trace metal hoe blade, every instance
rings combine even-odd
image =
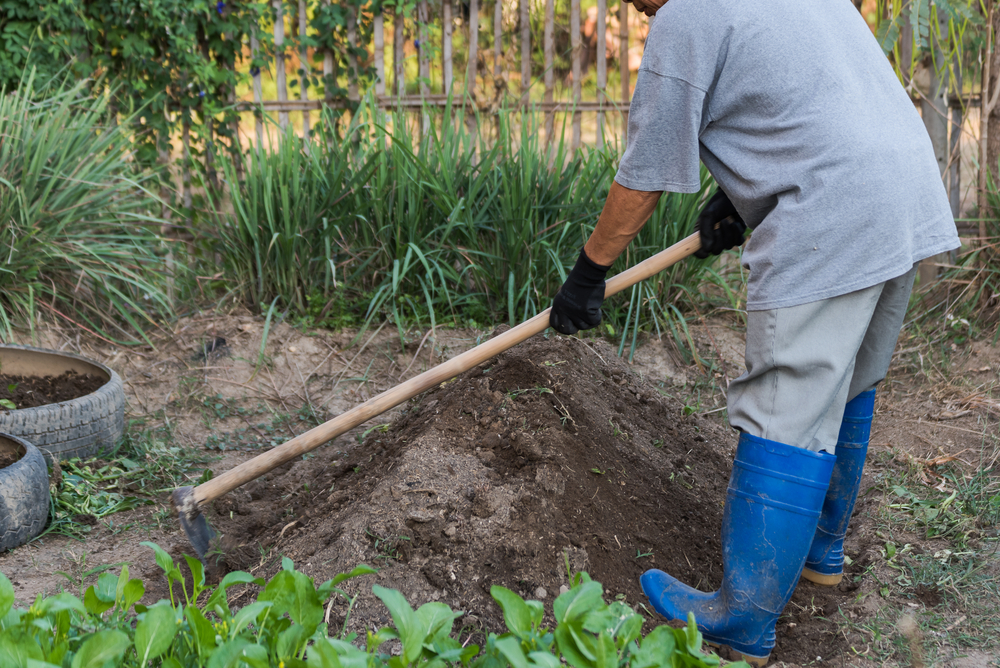
[[[172,504],[177,512],[182,527],[199,557],[203,562],[210,547],[210,543],[215,536],[214,532],[208,525],[195,500],[192,487],[187,486],[176,489],[171,496]]]

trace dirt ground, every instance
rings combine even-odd
[[[348,584],[359,596],[351,613],[339,601],[327,611],[330,625],[356,630],[389,622],[387,612],[369,590],[376,583],[401,590],[413,605],[436,599],[466,613],[461,622],[466,634],[499,629],[503,618],[488,593],[494,583],[550,605],[567,581],[567,568],[586,571],[604,585],[606,598],[625,600],[655,624],[664,621],[649,609],[637,582],[642,571],[655,566],[706,592],[718,587],[722,573],[719,536],[724,496],[736,438],[724,421],[725,383],[742,372],[742,333],[732,322],[716,319],[695,328],[700,360],[687,366],[666,342],[646,340],[629,364],[604,340],[539,336],[212,503],[208,521],[223,535],[224,567],[271,576],[285,555],[319,582],[366,562],[380,572]],[[997,665],[998,647],[954,640],[980,633],[984,623],[949,581],[907,588],[899,573],[918,554],[954,559],[946,541],[889,521],[886,482],[907,472],[943,492],[997,469],[999,406],[991,393],[1000,371],[1000,347],[980,343],[955,351],[951,369],[915,367],[903,339],[893,371],[880,391],[865,481],[846,546],[849,578],[832,590],[802,582],[780,621],[773,659],[787,666],[923,665],[918,645],[933,645],[933,665],[963,667]],[[215,457],[210,468],[218,473],[461,352],[490,334],[467,331],[369,332],[354,340],[354,333],[307,332],[279,323],[264,341],[262,319],[246,316],[202,316],[183,320],[152,349],[122,349],[50,328],[36,344],[86,354],[116,369],[125,382],[131,430],[169,426],[176,444]],[[177,555],[191,550],[168,509],[165,492],[159,505],[111,515],[80,541],[47,537],[0,556],[0,569],[13,581],[20,602],[93,580],[92,570],[124,562],[147,579],[149,601],[166,595],[150,552],[138,543],[150,539]],[[976,568],[1000,579],[996,525],[970,532],[965,549],[984,555]],[[908,627],[906,612],[924,619],[923,629]]]

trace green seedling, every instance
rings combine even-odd
[[[0,399],[0,408],[8,410],[16,410],[16,404],[12,401],[8,399]]]
[[[636,557],[637,559],[654,556],[653,555],[653,551],[651,550],[647,552],[642,552],[641,549],[637,549],[637,553]]]

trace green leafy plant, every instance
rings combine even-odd
[[[345,581],[377,572],[364,564],[318,585],[285,557],[280,571],[268,581],[243,572],[230,572],[215,586],[206,584],[203,566],[196,558],[184,557],[191,576],[187,580],[168,553],[153,543],[142,543],[151,549],[168,583],[169,598],[148,606],[139,603],[146,591],[142,581],[130,578],[127,565],[116,575],[106,571],[78,597],[68,592],[38,598],[28,609],[16,608],[12,583],[0,573],[0,655],[17,668],[121,668],[219,668],[224,667],[283,668],[557,668],[565,663],[576,668],[707,668],[721,665],[717,656],[702,651],[702,637],[691,617],[685,629],[658,627],[642,638],[642,618],[621,601],[605,604],[601,585],[582,573],[573,576],[573,586],[555,600],[552,610],[555,628],[544,626],[545,610],[542,602],[526,600],[504,587],[493,586],[490,593],[503,610],[506,632],[489,634],[483,647],[458,641],[453,622],[463,615],[441,602],[429,602],[414,610],[401,593],[375,584],[371,589],[391,613],[392,625],[366,633],[362,650],[345,630],[357,595],[351,596],[339,586]],[[347,620],[333,638],[324,619],[324,607],[335,597],[348,602]],[[237,611],[230,608],[226,592],[233,587],[257,587],[256,600]],[[384,651],[387,641],[398,641],[399,652]],[[743,662],[728,665],[746,668]]]

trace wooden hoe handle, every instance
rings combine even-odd
[[[536,334],[543,332],[549,325],[549,308],[509,330],[429,370],[382,393],[329,421],[241,464],[193,489],[192,494],[198,507],[321,445],[379,415],[403,402],[488,360]],[[700,248],[700,236],[696,233],[610,279],[606,283],[605,297],[609,297],[654,275],[692,254]]]

